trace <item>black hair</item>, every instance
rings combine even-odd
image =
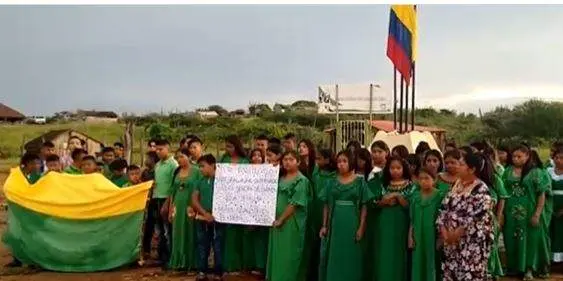
[[[391,154],[393,154],[395,153],[400,157],[404,159],[405,159],[408,157],[409,153],[408,149],[406,146],[402,145],[398,145],[393,148]]]
[[[188,157],[189,157],[190,153],[189,154],[189,149],[187,148],[179,148],[181,149],[177,150],[177,153],[180,153]]]
[[[493,164],[497,162],[498,156],[497,158],[497,153],[494,147],[490,145],[486,145],[482,151],[483,156],[484,156],[490,159],[493,163]]]
[[[437,174],[434,173],[424,167],[423,167],[417,171],[417,176],[418,176],[423,173],[427,174],[432,178],[435,180],[437,178]]]
[[[273,137],[269,139],[269,145],[275,144],[280,145],[281,145],[281,143],[280,139],[276,138],[277,137]]]
[[[497,147],[497,151],[502,151],[508,153],[506,154],[510,154],[511,151],[509,146],[507,145],[500,145]]]
[[[465,154],[463,153],[468,154],[472,154],[474,153],[472,148],[469,146],[463,146],[459,148],[460,153]]]
[[[347,150],[351,150],[354,153],[358,153],[358,152],[362,147],[360,142],[356,140],[352,140],[350,141],[349,141],[346,147]]]
[[[450,157],[456,159],[456,160],[460,160],[462,158],[462,154],[461,154],[460,150],[456,149],[454,150],[446,151],[444,154],[443,159],[450,158]]]
[[[328,171],[335,171],[336,169],[336,162],[333,151],[329,149],[320,149],[318,152],[320,156],[321,156],[324,158],[329,160],[329,162],[327,166],[322,168],[320,167],[318,168]]]
[[[186,134],[188,135],[185,135],[184,139],[188,140],[186,139],[192,139],[198,137],[194,134]]]
[[[261,149],[255,148],[256,149],[252,149],[249,154],[249,158],[252,158],[255,152],[258,152],[260,155],[262,162],[263,163],[265,163],[265,156]],[[248,159],[251,161],[252,161],[252,159]]]
[[[264,140],[269,141],[269,139],[265,134],[261,134],[259,135],[254,139],[259,140]]]
[[[97,161],[96,164],[98,167],[103,167],[105,164],[103,162],[99,161]]]
[[[110,163],[109,167],[111,171],[120,171],[127,168],[128,166],[127,161],[123,159],[117,159]]]
[[[245,158],[246,158],[246,150],[245,150],[241,141],[239,137],[235,135],[229,135],[225,140],[226,143],[229,143],[233,145],[234,147],[235,153],[236,153],[238,157]]]
[[[127,168],[128,173],[130,171],[137,170],[141,170],[139,166],[135,165],[129,165]]]
[[[104,147],[101,152],[103,153],[101,154],[110,153],[108,152],[115,153],[115,149],[112,147]]]
[[[477,141],[470,143],[470,145],[469,146],[474,148],[478,151],[480,152],[484,150],[487,145],[486,145],[485,141]]]
[[[206,163],[210,165],[215,165],[216,163],[216,158],[211,154],[206,154],[202,156],[197,160],[197,164]]]
[[[315,164],[316,158],[316,150],[315,146],[310,139],[304,139],[299,142],[299,144],[303,143],[307,146],[308,150],[308,154],[307,159],[308,165],[305,160],[306,159],[301,159],[300,166],[300,171],[311,180],[312,180],[314,168],[316,163]]]
[[[417,175],[420,170],[422,167],[421,161],[419,156],[415,154],[409,154],[406,158],[405,160],[408,164],[410,166],[414,166],[414,175]],[[410,173],[410,168],[409,171]]]
[[[368,180],[369,176],[373,169],[372,157],[370,151],[364,148],[362,148],[358,151],[356,151],[357,161],[362,160],[365,162],[364,173],[364,177],[366,181]],[[359,162],[356,167],[359,168]]]
[[[124,148],[124,144],[120,142],[115,142],[113,146],[115,147]]]
[[[424,162],[423,166],[427,165],[426,164],[427,159],[429,156],[433,156],[437,158],[439,161],[438,173],[443,171],[444,169],[444,161],[440,151],[439,151],[435,149],[430,149],[432,150],[427,151],[424,157]]]
[[[277,155],[281,155],[283,152],[283,150],[280,144],[274,143],[270,143],[267,149],[267,152],[271,152]]]
[[[286,156],[291,155],[299,162],[297,163],[300,164],[300,157],[296,151],[292,150],[291,150],[283,153],[281,159],[280,157],[280,162],[284,162],[283,161],[283,160]],[[283,163],[281,165],[280,172],[280,176],[284,177],[287,173],[287,170],[283,167]],[[298,166],[298,171],[299,169],[299,165]]]
[[[384,141],[379,140],[372,143],[371,147],[370,147],[372,151],[376,148],[378,148],[387,152],[387,153],[389,157],[390,151],[390,150],[388,146]]]
[[[183,138],[181,139],[179,145],[180,143],[180,147],[184,145],[184,143],[185,145],[188,139],[187,138]]]
[[[538,153],[535,149],[531,149],[530,152],[530,158],[533,163],[533,165],[537,168],[543,169],[544,167],[542,166],[544,166]]]
[[[155,144],[158,146],[169,146],[170,144],[170,142],[168,140],[164,139],[158,139],[160,140],[156,140]]]
[[[46,162],[60,162],[60,158],[59,156],[55,154],[50,154],[52,155],[48,155],[45,159]]]
[[[78,148],[76,149],[74,149],[71,154],[71,157],[73,161],[77,160],[80,155],[87,155],[87,152],[85,150]]]
[[[97,159],[93,156],[91,155],[87,155],[82,158],[82,162],[89,161],[93,161],[91,162],[97,163],[96,160]]]
[[[451,142],[449,142],[445,144],[445,147],[453,147],[451,148],[457,149],[457,146],[455,142],[453,141]]]
[[[149,146],[153,143],[156,145],[157,140],[153,138],[152,138],[148,140],[147,145],[148,146]]]
[[[562,154],[563,156],[563,147],[558,147],[560,148],[555,149],[553,153],[553,157],[557,156],[558,154]]]
[[[40,158],[37,154],[33,153],[26,152],[22,157],[20,161],[20,165],[25,166],[35,161],[40,160]]]
[[[468,167],[475,170],[475,175],[482,181],[490,188],[494,188],[494,168],[490,160],[488,159],[480,153],[470,153],[463,156],[464,161]]]
[[[296,140],[296,135],[293,133],[288,133],[282,138],[285,140]]]
[[[410,168],[408,162],[403,159],[399,157],[395,156],[391,156],[386,163],[386,165],[384,169],[383,170],[383,183],[386,187],[387,186],[389,185],[392,179],[390,169],[392,161],[396,161],[400,163],[403,169],[402,179],[410,180],[411,178]]]
[[[155,163],[157,163],[159,160],[158,154],[157,153],[153,151],[150,151],[146,153],[147,158],[150,158]]]
[[[192,138],[191,138],[187,145],[188,145],[188,147],[195,143],[200,143],[198,144],[203,145],[203,143],[199,137],[195,136]]]
[[[49,141],[46,141],[42,143],[42,147],[45,148],[55,148],[55,144],[54,146],[53,142]]]
[[[337,159],[341,156],[343,156],[347,158],[348,160],[348,164],[349,172],[355,172],[357,169],[357,159],[355,154],[352,150],[348,149],[346,149],[339,152],[336,157]]]
[[[525,144],[521,144],[515,147],[514,147],[509,156],[507,160],[508,165],[513,166],[514,164],[513,160],[513,156],[514,152],[519,151],[529,155],[528,159],[522,168],[520,181],[522,182],[523,180],[527,175],[535,166],[534,159],[532,159],[532,156],[530,148]]]
[[[415,150],[415,154],[422,156],[427,151],[431,149],[429,145],[426,141],[420,141]]]

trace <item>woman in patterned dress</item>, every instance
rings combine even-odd
[[[462,157],[458,169],[459,180],[455,184],[444,200],[436,222],[439,233],[444,244],[444,259],[442,263],[443,281],[458,281],[463,280],[482,281],[487,280],[487,267],[491,246],[494,238],[493,229],[493,219],[491,211],[492,204],[488,186],[492,186],[492,166],[483,156],[468,153]]]

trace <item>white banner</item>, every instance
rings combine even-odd
[[[248,225],[271,226],[275,219],[276,204],[279,173],[279,167],[275,167],[267,164],[262,165],[240,164],[217,164],[213,198],[213,208],[212,212],[216,221],[224,223]]]
[[[318,114],[333,114],[337,112],[345,114],[370,114],[385,114],[392,113],[393,105],[393,97],[392,92],[378,84],[340,84],[336,85],[323,85],[318,87]]]

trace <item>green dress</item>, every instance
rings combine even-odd
[[[563,174],[557,175],[554,168],[548,168],[548,172],[551,178],[552,182],[553,206],[553,212],[550,231],[551,240],[552,256],[552,261],[558,263],[563,262],[563,216],[558,217],[556,213],[563,209]]]
[[[309,276],[311,277],[315,268],[319,268],[316,279],[323,280],[320,276],[325,273],[326,265],[326,261],[321,261],[320,257],[327,250],[326,239],[320,239],[319,234],[323,221],[323,217],[324,203],[321,199],[321,197],[330,183],[335,179],[336,175],[335,171],[329,171],[318,169],[316,173],[314,173],[314,193],[316,196],[312,200],[312,208],[310,208],[309,221],[312,234],[311,251],[312,256],[310,260],[309,266],[311,269]]]
[[[375,255],[378,229],[377,228],[378,218],[380,211],[375,202],[381,198],[382,181],[383,171],[378,171],[368,178],[367,185],[371,193],[374,197],[374,199],[367,203],[368,211],[366,222],[366,229],[364,245],[365,245],[363,263],[363,272],[364,277],[363,280],[370,280],[375,273],[373,268]]]
[[[550,188],[550,183],[544,175],[544,171],[536,168],[531,170],[522,180],[514,175],[513,168],[509,166],[505,170],[503,177],[504,186],[510,197],[506,200],[505,207],[505,224],[503,230],[507,261],[506,267],[509,274],[518,273],[524,273],[529,269],[536,271],[539,269],[541,255],[550,255],[540,251],[540,246],[542,239],[546,239],[547,234],[541,224],[535,227],[531,226],[530,220],[535,210],[538,196],[542,193],[547,192]]]
[[[245,230],[246,226],[230,224],[226,224],[225,227],[224,240],[223,266],[224,272],[238,272],[244,269],[245,263],[245,256],[247,261],[251,259],[250,257],[253,256],[254,249],[252,241],[247,235],[245,240]],[[232,158],[226,154],[220,158],[220,163],[232,163]],[[247,164],[250,162],[245,158],[238,158],[237,164]]]
[[[362,243],[356,242],[356,233],[360,224],[360,219],[361,209],[369,200],[373,200],[373,196],[368,188],[363,176],[358,176],[353,182],[345,184],[340,183],[338,179],[334,178],[327,189],[320,196],[322,201],[329,205],[330,213],[330,220],[328,238],[328,247],[325,252],[325,256],[321,257],[324,261],[326,258],[326,273],[320,275],[327,281],[338,281],[343,280],[358,281],[362,280],[363,254]]]
[[[492,277],[498,278],[504,275],[502,267],[500,249],[499,243],[500,233],[500,228],[498,220],[496,216],[496,207],[493,213],[493,226],[494,238],[488,262],[488,274]],[[493,206],[496,206],[501,199],[505,200],[509,197],[504,185],[502,178],[501,170],[497,170],[497,172],[494,176],[494,184],[493,188],[489,188],[490,195],[493,202]]]
[[[397,203],[397,205],[381,207],[375,223],[376,236],[376,240],[371,251],[374,255],[372,262],[374,272],[370,279],[363,280],[386,281],[406,281],[408,276],[408,252],[407,245],[409,225],[409,207],[404,207]],[[379,199],[390,193],[400,193],[408,202],[413,190],[411,183],[405,186],[400,187],[384,186],[382,185]]]
[[[196,247],[195,224],[193,218],[189,218],[187,214],[187,209],[191,201],[191,196],[197,184],[202,177],[197,166],[192,165],[189,174],[188,178],[180,178],[178,174],[174,178],[172,193],[172,203],[171,207],[174,215],[172,222],[172,233],[171,254],[168,266],[172,269],[179,270],[191,270],[195,268],[197,260],[196,255],[197,251]]]
[[[305,237],[309,197],[310,181],[300,173],[298,176],[291,180],[280,179],[278,188],[276,210],[276,216],[278,219],[290,204],[296,207],[295,213],[279,228],[271,228],[269,240],[267,270],[267,281],[306,281],[306,272],[303,265],[305,262],[303,255],[305,250]]]
[[[435,224],[442,200],[447,193],[437,188],[429,195],[425,196],[419,191],[413,192],[409,202],[411,223],[413,230],[413,237],[415,244],[412,254],[412,281],[434,281],[438,280],[440,260],[436,247],[436,241],[437,237]]]
[[[540,218],[540,223],[542,230],[542,236],[539,243],[539,251],[538,274],[546,276],[550,271],[552,255],[552,242],[550,234],[550,226],[554,210],[552,183],[552,179],[550,175],[546,169],[541,169],[543,178],[542,182],[548,182],[548,187],[545,194],[545,202],[541,217]]]

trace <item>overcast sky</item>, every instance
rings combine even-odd
[[[319,84],[377,82],[390,87],[392,83],[392,67],[385,55],[389,5],[357,6],[234,6],[107,7],[79,6],[21,7],[0,7],[0,101],[29,115],[46,114],[69,109],[100,109],[143,113],[164,110],[188,110],[213,104],[220,104],[230,109],[245,108],[252,102],[288,102],[298,99],[315,99]],[[423,5],[419,8],[419,45],[417,71],[418,104],[464,111],[488,110],[498,104],[511,104],[533,97],[563,101],[563,6],[451,6]]]

